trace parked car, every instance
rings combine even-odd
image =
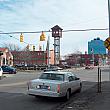
[[[80,92],[82,87],[82,83],[80,79],[81,78],[79,78],[74,74],[72,72],[56,71],[46,71],[48,72],[43,72],[38,79],[32,80],[28,82],[28,89],[27,93],[30,95],[39,96],[57,97],[65,97],[66,100],[69,100],[71,94],[76,91]]]
[[[46,67],[48,68],[44,69],[44,73],[46,71],[57,71],[62,70],[64,69],[57,66],[52,66],[50,67]]]
[[[2,78],[3,72],[2,68],[0,66],[0,80]]]
[[[1,67],[3,71],[3,73],[16,74],[16,68],[9,66],[1,66]]]
[[[95,67],[90,66],[86,66],[85,69],[93,69]]]
[[[50,71],[57,71],[57,69],[53,68],[48,68],[43,70],[45,71],[43,72]]]

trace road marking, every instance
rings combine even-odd
[[[25,82],[12,83],[8,84],[0,84],[0,87],[13,86],[21,85],[26,84],[27,84],[27,81],[23,81]]]

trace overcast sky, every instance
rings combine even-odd
[[[46,31],[51,30],[52,26],[59,25],[63,30],[80,29],[102,28],[108,28],[108,5],[107,0],[0,0],[0,32],[6,32],[27,31]],[[78,50],[84,53],[84,52],[88,50],[87,45],[88,47],[88,41],[89,41],[95,38],[99,37],[103,40],[105,40],[108,36],[108,30],[104,31],[99,31],[79,32],[68,32],[63,33],[63,35],[61,39],[61,53],[62,55],[70,53],[72,53],[77,50]],[[39,40],[40,33],[38,34],[24,34],[24,41],[30,44],[35,44],[38,50],[39,44],[43,45]],[[10,38],[9,35],[0,35],[0,44],[1,46],[4,42],[7,43],[11,42],[16,44],[23,48],[23,47],[27,45],[28,44],[22,43],[21,43],[17,40],[13,38]],[[51,50],[53,47],[53,40],[55,40],[51,37],[51,33],[45,33],[47,37],[50,36],[50,38]],[[13,36],[19,39],[19,34],[15,35],[15,34],[11,36]]]

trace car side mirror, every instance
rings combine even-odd
[[[76,77],[75,80],[79,80],[81,79]]]

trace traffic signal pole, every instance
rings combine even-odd
[[[108,0],[108,12],[109,24],[109,38],[110,36],[110,0]],[[109,71],[109,82],[110,80],[110,70]],[[109,69],[110,69],[110,65],[109,64]]]

